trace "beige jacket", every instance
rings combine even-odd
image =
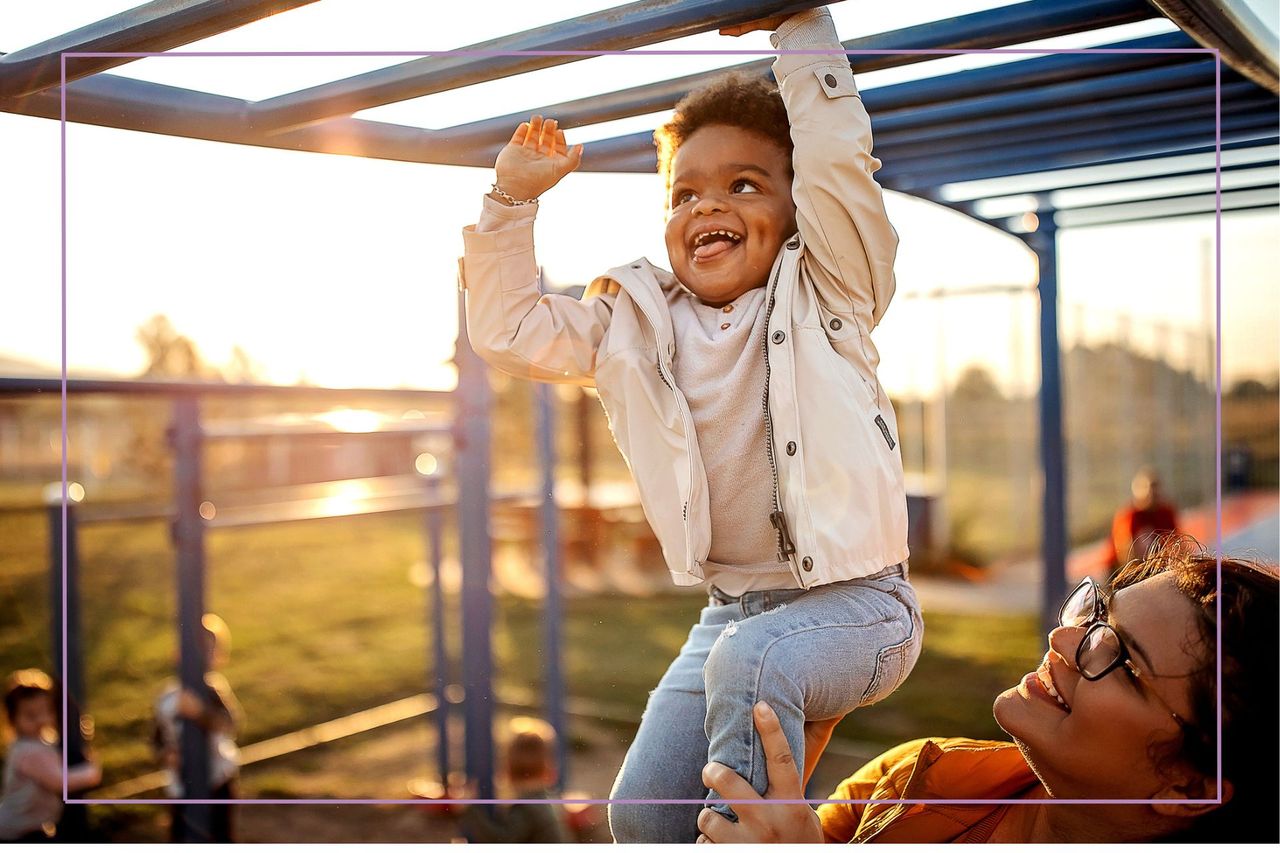
[[[892,269],[898,241],[885,212],[881,190],[872,176],[881,163],[871,155],[871,129],[845,54],[780,55],[772,65],[791,121],[798,231],[781,249],[769,279],[765,389],[738,389],[766,400],[767,451],[776,476],[774,526],[779,529],[779,558],[789,560],[797,583],[804,588],[869,575],[907,559],[907,519],[895,414],[877,377],[878,354],[868,335],[883,315],[896,286]],[[531,217],[525,208],[508,208],[486,197],[488,209],[519,224],[493,232],[464,229],[465,256],[460,263],[469,338],[477,353],[496,368],[525,379],[593,385],[598,391],[617,444],[635,477],[643,507],[677,585],[697,585],[711,545],[707,481],[688,404],[673,380],[674,333],[663,290],[680,286],[672,274],[643,259],[611,270],[591,283],[581,300],[557,294],[540,295]],[[781,50],[842,50],[825,9],[795,15],[780,27],[773,43]]]

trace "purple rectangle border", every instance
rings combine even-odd
[[[850,55],[918,55],[941,56],[976,54],[1211,54],[1215,59],[1215,449],[1216,588],[1221,589],[1222,535],[1222,467],[1221,328],[1222,321],[1221,180],[1221,55],[1218,49],[1202,48],[1134,49],[1065,49],[999,48],[991,49],[862,50],[858,51],[762,50],[498,51],[447,51],[203,52],[65,52],[60,54],[61,220],[61,297],[62,561],[62,658],[63,720],[69,711],[67,688],[67,463],[68,451],[67,412],[66,285],[67,281],[66,68],[67,58],[242,57],[419,57],[449,55],[484,56],[548,56],[715,55],[736,56],[825,55],[840,52]],[[67,787],[67,744],[64,737],[62,801],[67,804],[98,805],[240,804],[245,805],[337,805],[528,804],[548,803],[565,805],[652,804],[691,805],[705,800],[671,799],[630,800],[626,799],[336,799],[70,799]],[[1055,799],[1030,801],[1018,799],[962,800],[910,799],[780,799],[767,801],[779,804],[807,804],[1016,805],[1026,803],[1076,805],[1158,804],[1162,800],[1107,799]],[[1185,800],[1187,804],[1222,805],[1221,596],[1216,595],[1217,799]],[[750,804],[759,800],[722,800],[728,804]]]

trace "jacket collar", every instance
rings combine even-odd
[[[674,274],[649,262],[647,258],[642,257],[628,264],[612,268],[592,282],[587,291],[588,296],[603,292],[610,292],[620,286],[655,327],[660,339],[665,342],[673,342],[674,335],[670,313],[666,306],[666,293],[680,286]]]
[[[897,798],[904,800],[992,800],[1013,799],[1039,782],[1015,744],[993,741],[968,741],[953,743],[929,739],[921,748],[905,785]],[[879,814],[869,816],[854,841],[863,843],[884,833],[883,841],[892,841],[900,830],[907,833],[905,840],[929,838],[933,833],[921,832],[920,821],[938,822],[940,833],[972,826],[1001,806],[895,803],[884,807]]]

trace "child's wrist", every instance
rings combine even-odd
[[[488,195],[503,204],[512,207],[533,204],[537,204],[540,193],[530,191],[528,187],[523,186],[516,182],[508,182],[499,180],[491,185],[491,191]]]

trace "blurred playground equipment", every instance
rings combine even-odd
[[[1208,330],[1154,330],[1159,357],[1142,358],[1133,338],[1152,329],[1139,321],[1119,323],[1111,341],[1084,340],[1081,323],[1058,316],[1057,257],[1059,229],[1274,207],[1277,203],[1276,40],[1240,2],[1112,0],[1031,0],[845,41],[855,74],[923,62],[938,52],[995,49],[1161,17],[1171,18],[1181,30],[1152,35],[868,89],[862,95],[875,123],[881,185],[957,210],[1023,240],[1039,261],[1036,290],[922,297],[906,311],[935,311],[935,339],[942,338],[941,306],[951,298],[1002,300],[1014,329],[1037,328],[1036,341],[1012,339],[1017,386],[991,394],[978,377],[926,400],[902,401],[904,424],[928,425],[903,452],[908,469],[920,478],[913,498],[914,534],[939,539],[955,528],[942,496],[965,485],[949,459],[966,458],[1004,482],[1010,527],[1038,531],[1045,621],[1066,590],[1069,517],[1097,514],[1103,493],[1145,460],[1161,465],[1178,498],[1203,501],[1217,494],[1221,461],[1211,445],[1215,368]],[[265,394],[352,395],[352,391],[158,383],[0,379],[0,395],[22,396],[118,394],[159,396],[172,401],[173,503],[130,510],[138,517],[170,517],[177,566],[182,683],[195,688],[202,679],[195,628],[204,609],[206,529],[396,510],[422,511],[431,568],[440,571],[444,511],[452,509],[462,568],[461,676],[465,771],[481,798],[493,796],[491,597],[493,507],[507,500],[536,512],[546,587],[546,670],[542,712],[566,740],[558,642],[560,541],[549,396],[544,388],[537,399],[539,490],[506,495],[490,487],[491,387],[460,338],[458,389],[439,398],[449,417],[373,424],[201,419],[204,399]],[[256,102],[120,77],[105,72],[147,54],[168,51],[311,0],[158,0],[0,57],[0,111],[230,143],[428,163],[488,167],[518,116],[552,113],[566,130],[666,109],[712,73],[661,81],[559,104],[524,104],[504,115],[441,130],[352,118],[359,110],[589,58],[591,52],[631,50],[753,19],[819,5],[816,0],[642,0],[439,55],[430,55]],[[362,497],[335,504],[298,490],[258,503],[214,505],[201,478],[206,445],[326,432],[382,438],[407,434],[422,442],[419,473],[380,478]],[[55,624],[51,636],[72,696],[83,696],[78,627],[76,525],[94,523],[92,510],[65,493],[50,513]],[[589,144],[582,168],[590,172],[652,172],[656,160],[647,130]],[[427,613],[436,656],[433,708],[442,731],[451,705],[439,582]],[[182,772],[187,797],[200,799],[205,781],[203,736],[192,726],[184,733]],[[955,419],[990,425],[985,442],[947,446]],[[453,766],[444,736],[437,757],[442,780]],[[1090,395],[1100,376],[1118,393]],[[193,836],[208,815],[189,808]],[[767,75],[768,58],[740,66]],[[1164,429],[1129,429],[1145,418]],[[1063,327],[1076,330],[1064,355]],[[991,476],[966,487],[991,490]]]

